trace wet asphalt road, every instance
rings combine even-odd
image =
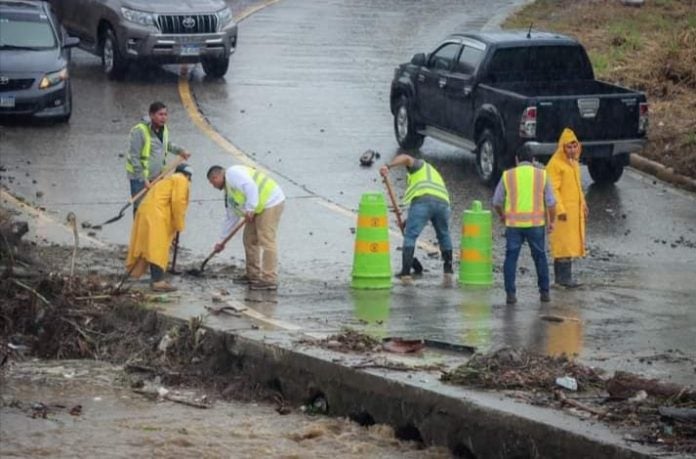
[[[633,172],[627,172],[615,188],[597,189],[584,174],[591,215],[587,235],[590,255],[575,266],[586,287],[574,292],[554,291],[551,306],[541,306],[535,293],[530,256],[523,252],[519,278],[520,304],[513,308],[505,307],[501,273],[496,271],[496,288],[484,293],[439,288],[439,261],[419,253],[430,273],[414,287],[395,286],[391,294],[352,292],[348,289],[352,261],[354,216],[362,192],[382,190],[376,168],[359,168],[358,158],[365,149],[380,151],[385,160],[397,151],[388,104],[389,85],[395,66],[417,52],[428,51],[449,32],[489,25],[520,1],[339,1],[309,2],[284,0],[259,11],[240,23],[240,44],[225,80],[209,81],[198,66],[186,77],[200,109],[214,130],[235,147],[216,142],[192,123],[180,99],[179,67],[137,69],[123,82],[110,82],[101,75],[97,58],[76,50],[72,69],[75,108],[70,126],[15,124],[0,127],[1,180],[12,193],[43,208],[60,222],[70,210],[82,221],[100,222],[113,215],[128,198],[123,162],[129,130],[155,98],[168,103],[173,140],[193,152],[194,179],[182,263],[195,263],[207,254],[215,240],[223,211],[220,194],[207,185],[204,174],[210,164],[232,165],[245,156],[275,175],[289,198],[281,227],[281,286],[276,303],[268,301],[264,314],[314,330],[329,331],[347,324],[384,336],[415,336],[462,342],[485,348],[502,343],[527,346],[551,353],[578,353],[588,362],[691,382],[694,372],[696,249],[696,198]],[[477,183],[472,155],[428,139],[420,152],[441,170],[453,196],[452,234],[456,244],[461,212],[477,198],[487,206],[492,192]],[[105,228],[95,236],[105,242],[127,243],[131,219],[129,212],[122,220]],[[495,264],[501,266],[504,243],[501,227],[495,226]],[[237,240],[217,261],[242,258],[241,243]],[[392,237],[393,270],[400,266],[397,237]],[[562,323],[539,320],[546,313],[566,317]],[[223,280],[213,280],[193,288],[223,286]],[[427,230],[421,239],[434,242],[434,232]],[[403,175],[394,175],[399,190],[403,192]]]

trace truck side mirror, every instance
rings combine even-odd
[[[63,48],[72,48],[78,46],[80,42],[80,39],[76,37],[68,36],[65,40],[63,46]]]
[[[418,66],[425,66],[426,64],[426,57],[424,53],[418,53],[413,56],[411,60],[411,64]]]

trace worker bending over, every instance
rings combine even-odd
[[[221,252],[225,246],[223,240],[240,218],[246,219],[243,235],[246,263],[246,274],[236,279],[235,282],[244,283],[252,290],[277,290],[277,231],[284,206],[285,196],[279,185],[265,173],[253,168],[241,165],[231,166],[225,170],[220,166],[215,165],[208,170],[207,177],[213,187],[224,191],[225,199],[226,215],[220,240],[214,247],[215,252]]]

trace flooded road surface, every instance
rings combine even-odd
[[[184,317],[201,314],[213,290],[227,289],[234,300],[271,319],[258,326],[284,322],[298,330],[332,333],[347,325],[381,336],[427,338],[472,345],[483,351],[505,343],[555,355],[565,353],[612,370],[627,370],[689,384],[694,378],[693,336],[696,332],[696,198],[629,170],[615,186],[600,188],[591,184],[585,166],[582,173],[590,214],[587,227],[588,257],[573,265],[584,287],[575,291],[553,290],[551,304],[540,304],[529,250],[521,252],[517,305],[507,308],[502,287],[503,227],[494,222],[494,287],[484,292],[440,287],[441,264],[435,248],[432,258],[423,248],[417,254],[428,271],[414,286],[397,285],[383,292],[354,292],[350,290],[357,208],[362,193],[384,191],[376,167],[360,168],[358,158],[367,148],[381,152],[383,162],[397,152],[389,106],[389,87],[394,67],[417,52],[430,51],[447,33],[483,27],[523,1],[443,0],[378,0],[305,2],[284,0],[264,8],[241,22],[239,46],[224,80],[207,80],[199,67],[184,69],[177,66],[138,69],[122,82],[111,82],[100,74],[98,58],[76,51],[72,74],[75,91],[75,112],[69,126],[0,126],[2,182],[13,193],[45,209],[50,217],[63,222],[67,211],[75,211],[80,221],[100,222],[114,215],[125,201],[128,187],[123,166],[129,130],[155,98],[169,104],[172,140],[191,150],[194,173],[186,228],[181,237],[180,265],[200,263],[218,238],[223,211],[222,196],[210,187],[204,176],[209,165],[255,164],[269,171],[289,196],[279,230],[280,289],[271,299],[260,300],[222,274],[219,279],[193,280],[184,276],[172,281],[194,301],[166,306]],[[462,212],[476,199],[490,209],[491,190],[478,184],[472,154],[428,139],[418,153],[441,171],[452,196],[451,234],[458,248]],[[94,235],[104,242],[126,244],[132,218],[129,211],[124,218]],[[243,251],[238,237],[208,265],[242,266]],[[392,271],[400,267],[400,239],[394,230],[390,241]],[[393,171],[398,195],[405,189],[403,171]],[[182,102],[187,90],[195,100],[193,111]],[[435,234],[429,227],[420,238],[432,244]],[[193,121],[196,114],[211,123],[202,128]],[[115,257],[102,262],[118,266],[123,261]],[[544,316],[560,317],[561,322],[543,320]]]
[[[298,411],[282,416],[276,413],[272,405],[217,401],[211,409],[199,409],[168,401],[158,402],[150,401],[119,384],[120,369],[109,365],[91,361],[42,361],[20,363],[7,371],[2,381],[2,405],[0,409],[0,453],[2,457],[253,457],[299,458],[304,457],[329,458],[339,457],[424,458],[449,458],[448,450],[437,448],[420,449],[416,443],[397,440],[391,428],[381,425],[362,427],[348,420],[309,416]]]

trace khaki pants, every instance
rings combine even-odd
[[[277,245],[276,241],[278,225],[284,206],[284,201],[278,205],[266,209],[261,213],[256,215],[251,223],[246,223],[243,234],[243,241],[246,257],[246,276],[253,281],[259,281],[273,284],[277,284]]]

